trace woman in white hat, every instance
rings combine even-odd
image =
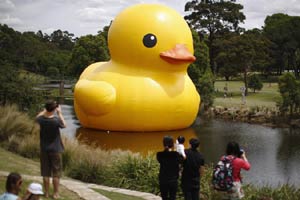
[[[25,200],[40,200],[40,196],[44,194],[42,189],[42,185],[38,183],[32,183],[28,186],[27,191],[27,192],[24,198],[22,199]]]

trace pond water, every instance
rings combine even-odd
[[[248,159],[252,166],[251,170],[243,173],[245,183],[251,183],[257,186],[269,185],[270,186],[276,186],[287,183],[300,187],[300,173],[298,172],[300,168],[300,129],[292,129],[272,128],[251,124],[218,120],[206,120],[197,118],[195,124],[191,127],[183,130],[164,132],[155,132],[151,133],[147,132],[137,133],[113,132],[109,132],[93,130],[80,127],[74,113],[73,107],[69,105],[63,105],[62,109],[67,122],[68,128],[61,130],[63,134],[70,138],[74,138],[84,143],[97,145],[103,149],[118,149],[128,150],[145,154],[149,151],[156,152],[162,150],[162,138],[166,135],[170,135],[176,138],[180,135],[186,137],[185,147],[188,147],[188,140],[193,137],[199,138],[201,143],[200,149],[204,156],[206,163],[216,162],[225,151],[227,143],[232,140],[237,141],[246,152]]]

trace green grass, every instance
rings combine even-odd
[[[107,190],[97,189],[93,189],[97,192],[107,197],[112,200],[143,200],[143,198],[127,195],[119,193],[106,191]]]
[[[39,162],[34,161],[17,155],[13,153],[7,151],[1,148],[0,149],[0,169],[3,171],[11,172],[12,171],[18,172],[22,174],[33,175],[40,175],[40,171]]]
[[[217,92],[217,96],[214,102],[214,106],[219,106],[230,107],[241,106],[242,104],[241,98],[242,98],[241,94],[240,87],[244,86],[244,83],[241,81],[216,81],[215,84],[215,89]],[[280,94],[278,91],[278,84],[276,83],[264,83],[263,86],[262,90],[258,91],[255,93],[251,90],[248,91],[248,95],[246,98],[246,106],[253,107],[259,106],[272,107],[276,107],[276,103],[280,98]],[[224,95],[224,91],[223,89],[226,83],[227,83],[228,91],[228,98],[224,98],[223,93]],[[232,98],[231,96],[232,93]]]
[[[12,153],[0,148],[0,167],[1,171],[13,172],[17,172],[22,175],[22,174],[38,176],[40,175],[39,164],[39,162],[28,159]],[[68,200],[80,200],[81,198],[71,191],[67,190],[64,186],[60,186],[60,190],[61,198],[59,199]],[[21,193],[18,195],[22,197],[25,194],[27,186],[34,181],[28,180],[24,180],[23,183]],[[6,177],[4,177],[0,176],[0,193],[2,193],[5,191],[5,187]],[[50,189],[50,194],[52,194],[52,192]],[[43,197],[43,199],[47,199],[45,198]],[[52,198],[47,198],[50,199]]]

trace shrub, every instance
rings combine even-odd
[[[154,154],[150,154],[145,157],[138,155],[130,154],[116,162],[112,162],[112,167],[109,173],[113,176],[108,178],[106,183],[110,185],[115,185],[119,187],[126,188],[158,194],[159,190],[158,189],[158,178],[159,166],[154,156]]]
[[[254,91],[254,94],[256,90],[261,90],[263,88],[263,84],[260,78],[257,74],[254,74],[250,76],[248,82],[248,87]]]
[[[24,157],[34,159],[39,158],[40,154],[40,147],[38,131],[33,131],[33,133],[21,139],[16,137],[12,137],[14,138],[12,139],[17,141],[14,143],[18,143],[17,147],[15,150],[18,154],[23,156]]]
[[[16,105],[9,105],[4,107],[0,107],[0,141],[3,143],[7,143],[7,141],[10,141],[12,136],[20,138],[24,138],[26,135],[30,135],[35,129],[35,126],[33,122],[29,117],[27,114],[19,112],[19,111]]]

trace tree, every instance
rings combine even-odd
[[[282,74],[286,70],[292,70],[297,78],[299,78],[300,72],[300,64],[298,60],[299,55],[298,54],[300,47],[300,17],[296,16],[290,16],[282,13],[278,13],[267,17],[265,20],[264,32],[267,37],[273,42],[273,52],[272,57],[274,61],[273,67],[275,71],[276,69],[278,74]]]
[[[281,106],[280,104],[280,109],[283,113],[288,112],[289,112],[290,115],[293,115],[295,111],[299,111],[300,101],[300,81],[298,81],[292,73],[286,73],[279,77],[279,89],[282,99]]]
[[[257,74],[254,74],[250,76],[248,82],[248,88],[252,89],[254,92],[254,94],[256,90],[261,90],[263,86],[263,84],[261,80]]]
[[[72,50],[73,46],[74,48],[74,42],[73,44],[74,38],[74,34],[67,31],[62,31],[59,29],[55,31],[50,35],[50,39],[51,43],[55,44],[59,49],[64,50]]]
[[[70,69],[69,69],[71,73],[77,76],[79,76],[86,67],[94,62],[105,61],[109,60],[109,54],[107,45],[107,41],[105,40],[104,36],[100,35],[95,36],[91,35],[86,35],[88,36],[83,36],[78,39],[72,51],[71,61],[70,65]]]
[[[196,61],[189,66],[188,69],[188,75],[190,77],[196,86],[199,80],[199,79],[209,67],[209,63],[208,48],[206,44],[202,41],[200,39],[199,35],[195,30],[191,29],[192,34],[193,38],[194,54],[195,58],[196,56]]]
[[[228,68],[232,68],[235,72],[242,73],[245,86],[245,96],[248,92],[248,76],[249,72],[253,71],[262,70],[268,65],[270,60],[269,55],[269,51],[268,40],[257,30],[250,30],[241,35],[233,34],[229,37],[222,41],[222,48],[220,48],[220,52],[217,58],[217,61],[221,68],[225,68],[224,70],[228,71]]]
[[[195,30],[191,29],[192,35],[193,37],[194,55],[196,57],[196,61],[189,66],[188,69],[188,74],[189,76],[192,80],[195,85],[198,92],[200,93],[202,101],[202,105],[204,105],[204,109],[207,110],[213,103],[214,97],[213,92],[214,94],[214,79],[210,69],[209,64],[208,48],[206,44],[202,41],[200,39],[199,35]]]
[[[211,106],[213,105],[214,97],[214,78],[212,73],[211,72],[210,68],[208,68],[199,80],[199,82],[197,88],[199,92],[201,95],[201,100],[204,107],[204,110],[206,110]]]
[[[234,0],[227,0],[229,1],[221,0],[193,0],[186,3],[185,7],[185,11],[190,13],[184,17],[192,28],[203,33],[208,35],[208,39],[207,44],[209,48],[210,67],[211,67],[213,74],[218,70],[215,62],[215,58],[217,53],[217,47],[215,43],[216,39],[228,32],[240,32],[244,30],[239,27],[239,23],[243,22],[245,18],[244,14],[240,11],[244,8],[241,4],[236,4]]]
[[[37,90],[32,90],[37,84],[37,80],[29,75],[28,74],[24,75],[20,74],[17,68],[6,62],[0,61],[0,80],[2,84],[0,84],[0,101],[1,105],[12,104],[12,103],[16,104],[23,110],[27,110],[34,109],[34,106],[39,105],[42,97],[41,93]]]
[[[40,57],[39,60],[38,65],[39,65],[41,69],[40,70],[41,73],[47,76],[50,76],[58,78],[63,78],[67,72],[67,68],[70,60],[71,54],[71,52],[59,50],[57,49],[56,51],[50,50],[45,51]]]
[[[21,35],[21,33],[15,31],[11,28],[4,24],[5,25],[1,25],[0,23],[0,60],[3,61],[10,63],[16,63],[17,65],[19,57],[17,56],[16,52],[20,45]]]

